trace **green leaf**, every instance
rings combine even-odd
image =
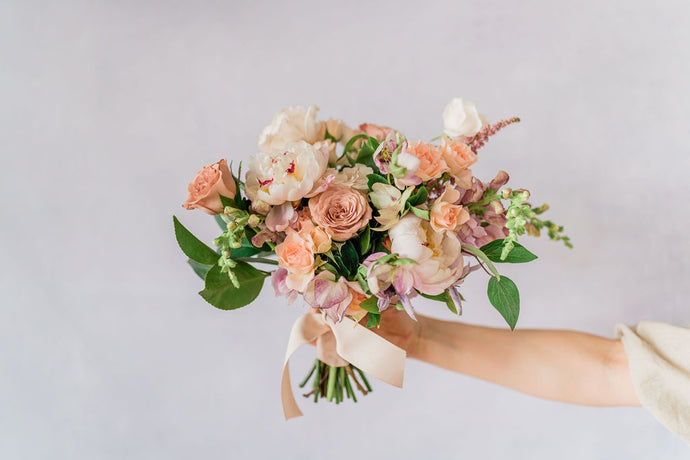
[[[379,141],[372,137],[369,137],[367,142],[363,143],[361,148],[356,159],[356,163],[364,164],[370,167],[375,171],[379,171],[379,170],[373,159],[373,155],[378,147],[379,145]]]
[[[225,207],[238,208],[238,205],[235,199],[231,199],[222,195],[219,195],[221,203],[225,209]]]
[[[235,200],[237,208],[247,210],[246,204],[243,208],[243,201],[241,196],[242,184],[240,178],[241,178],[242,164],[241,160],[238,167],[238,172],[237,176],[232,175],[234,181],[236,185],[236,193]]]
[[[469,252],[475,256],[482,261],[486,265],[489,270],[496,278],[500,280],[501,276],[493,264],[488,258],[487,255],[478,248],[468,245],[462,245],[462,250]]]
[[[367,176],[368,187],[371,191],[374,183],[382,183],[388,185],[389,185],[388,181],[384,176],[377,174],[370,174],[368,175]]]
[[[523,246],[516,242],[513,242],[514,246],[508,255],[505,260],[501,260],[501,254],[504,244],[504,239],[499,239],[486,244],[480,248],[491,261],[498,263],[525,263],[537,259],[537,256],[532,253]]]
[[[213,216],[215,220],[223,232],[225,232],[227,229],[227,225],[225,221],[222,218],[220,214],[217,214]]]
[[[418,291],[421,296],[428,299],[437,301],[444,302],[450,311],[459,316],[459,312],[457,310],[448,290],[447,289],[444,293],[436,295],[430,295],[422,293]]]
[[[347,240],[340,250],[343,264],[347,271],[346,277],[353,276],[357,271],[359,264],[359,255],[353,244],[351,240]]]
[[[368,318],[366,327],[369,328],[377,327],[380,325],[381,319],[381,314],[369,313],[367,315]]]
[[[430,214],[428,210],[423,210],[413,206],[409,206],[409,210],[418,217],[425,220],[429,220],[430,218]]]
[[[257,248],[244,236],[241,241],[242,246],[240,248],[232,249],[231,252],[231,258],[235,259],[238,258],[243,258],[250,257],[257,254],[261,252],[261,249]]]
[[[344,148],[344,152],[339,159],[343,157],[349,151],[350,151],[355,142],[359,140],[360,139],[368,137],[369,136],[363,133],[362,134],[358,134],[350,138],[346,144]]]
[[[360,303],[360,307],[366,311],[370,313],[378,314],[380,313],[379,309],[377,305],[378,299],[376,296],[371,296],[365,300]]]
[[[366,254],[369,250],[371,239],[371,231],[368,225],[359,237],[359,244],[360,254]]]
[[[195,273],[203,280],[205,279],[207,272],[213,267],[210,265],[201,264],[191,259],[188,259],[187,263],[191,266]]]
[[[493,277],[489,279],[487,293],[491,303],[504,318],[512,330],[515,328],[519,314],[519,292],[517,287],[512,280],[504,276],[499,279]]]
[[[214,265],[208,272],[205,279],[205,289],[199,292],[202,297],[212,305],[220,309],[229,310],[240,308],[250,304],[259,294],[261,290],[265,279],[268,275],[241,261],[237,261],[237,265],[233,270],[240,284],[240,288],[235,288],[229,278],[227,273],[222,273],[219,265]]]
[[[188,230],[183,226],[175,216],[173,216],[175,235],[178,243],[183,252],[191,259],[202,264],[209,265],[215,265],[220,255],[197,238]]]
[[[421,185],[415,194],[410,197],[407,202],[411,206],[418,206],[426,202],[428,196],[428,192],[425,186]]]

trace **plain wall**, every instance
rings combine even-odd
[[[511,186],[531,189],[534,203],[549,202],[549,217],[566,227],[576,249],[570,250],[545,238],[523,240],[540,258],[531,264],[503,269],[521,289],[522,309],[518,327],[568,328],[612,336],[614,325],[649,319],[690,326],[690,276],[687,201],[690,191],[690,5],[685,1],[558,2],[544,1],[365,2],[19,1],[0,1],[0,192],[0,457],[5,459],[250,458],[687,459],[687,447],[640,408],[589,408],[544,401],[417,362],[408,362],[404,391],[374,381],[374,392],[355,405],[302,404],[306,417],[285,423],[279,397],[281,366],[290,325],[305,309],[275,298],[269,284],[254,305],[229,313],[212,308],[195,293],[203,287],[174,242],[172,213],[210,243],[218,228],[206,215],[181,209],[188,183],[200,167],[224,157],[237,162],[255,153],[257,135],[279,109],[296,104],[321,106],[321,119],[340,118],[353,126],[368,121],[395,127],[413,138],[429,139],[440,133],[442,108],[455,95],[470,99],[492,120],[518,115],[523,122],[505,129],[482,150],[474,172],[488,181],[501,168],[511,173]],[[478,271],[465,286],[465,322],[502,327],[503,321],[485,298],[486,277]],[[313,349],[303,349],[292,362],[293,381],[299,380],[314,358]],[[420,313],[451,319],[443,306],[418,302]]]

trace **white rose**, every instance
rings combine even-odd
[[[468,101],[464,101],[460,98],[454,98],[445,108],[443,113],[444,133],[451,137],[457,137],[462,136],[471,137],[478,133],[482,126],[482,120],[474,104]]]
[[[318,149],[304,141],[298,141],[287,145],[277,153],[260,152],[251,162],[246,177],[245,190],[248,198],[253,202],[259,200],[274,206],[282,204],[287,201],[294,201],[299,200],[308,195],[326,170],[328,159],[328,150],[324,148]]]
[[[311,144],[324,139],[325,133],[325,126],[324,122],[316,122],[316,114],[320,108],[312,105],[306,108],[299,106],[295,106],[282,110],[275,115],[272,122],[269,126],[265,127],[259,137],[258,144],[260,151],[270,153],[282,153],[286,145],[292,143],[300,141],[304,141]]]
[[[453,232],[435,232],[428,222],[410,213],[402,218],[388,233],[391,240],[391,253],[396,253],[403,257],[415,260],[418,264],[408,266],[414,278],[414,287],[420,292],[430,295],[438,295],[457,281],[462,274],[463,266],[460,241]]]

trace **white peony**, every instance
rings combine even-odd
[[[391,253],[396,253],[403,257],[415,260],[419,264],[408,266],[414,277],[414,287],[420,292],[430,295],[438,295],[457,281],[463,271],[463,261],[461,251],[461,243],[455,234],[451,232],[435,232],[428,222],[410,213],[399,220],[395,226],[390,229],[389,236],[391,240]]]
[[[259,137],[258,144],[260,151],[270,153],[281,153],[285,149],[286,145],[300,141],[304,141],[311,144],[324,139],[325,135],[325,122],[316,122],[316,114],[320,108],[313,105],[306,108],[299,106],[295,106],[282,110],[275,115],[272,122],[269,126],[265,127]]]
[[[298,141],[287,145],[277,153],[259,152],[250,164],[246,177],[245,189],[247,197],[253,202],[259,200],[272,205],[280,205],[287,201],[294,201],[302,199],[310,193],[326,170],[328,159],[328,151],[324,148],[318,149],[304,141]]]
[[[471,137],[478,133],[482,126],[482,120],[474,104],[468,101],[464,101],[460,98],[454,98],[445,108],[443,113],[444,133],[451,137],[457,137],[462,136]]]

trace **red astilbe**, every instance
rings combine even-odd
[[[489,137],[495,134],[503,128],[513,123],[520,122],[520,118],[514,117],[509,119],[500,121],[492,125],[488,125],[481,129],[475,136],[468,138],[465,142],[475,153],[480,148],[489,140]]]

